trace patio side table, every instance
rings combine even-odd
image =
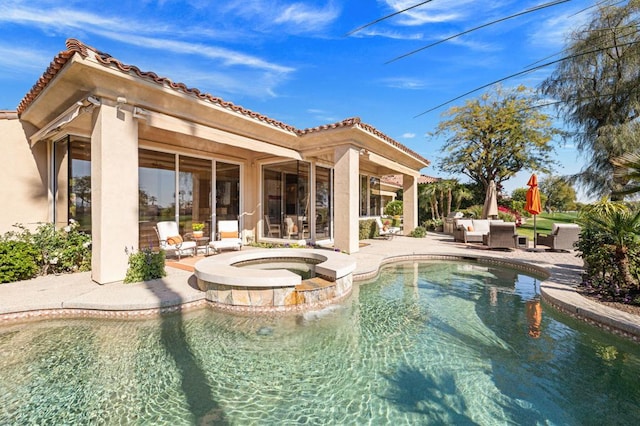
[[[529,241],[528,236],[526,236],[516,235],[516,247],[520,249],[527,249],[529,244]]]
[[[209,247],[210,247],[208,243],[209,243],[210,237],[206,237],[202,236],[204,237],[193,237],[193,239],[196,243],[196,255],[198,251],[198,249],[204,249],[205,256],[207,256],[210,254]]]

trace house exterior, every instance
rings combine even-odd
[[[381,177],[380,186],[381,203],[382,211],[383,212],[386,205],[390,202],[396,200],[398,191],[403,189],[403,179],[402,175],[386,175]],[[439,178],[423,175],[419,175],[417,183],[420,184],[425,184],[437,182]]]
[[[72,219],[93,236],[92,279],[100,284],[119,281],[125,276],[128,258],[124,248],[158,247],[154,225],[161,220],[176,220],[182,233],[190,232],[193,221],[205,223],[205,235],[214,236],[218,220],[238,220],[245,241],[294,241],[331,244],[349,254],[358,250],[358,222],[361,217],[381,214],[380,177],[389,174],[403,175],[405,233],[417,226],[417,185],[420,170],[430,162],[356,117],[325,126],[302,130],[125,63],[71,38],[19,105],[16,111],[0,111],[0,131],[5,164],[0,170],[4,208],[0,212],[0,234],[10,230],[14,223],[29,225],[49,221],[63,227]]]

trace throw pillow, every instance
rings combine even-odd
[[[232,231],[228,232],[222,232],[220,233],[220,237],[221,239],[234,238],[238,238],[238,232]]]
[[[178,235],[178,236],[167,237],[167,243],[170,245],[174,245],[181,244],[183,241],[182,237]]]
[[[470,225],[467,227],[467,229],[469,232],[473,232],[474,231],[474,227]]]

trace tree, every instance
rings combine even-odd
[[[625,4],[608,4],[600,3],[591,20],[585,27],[573,33],[565,52],[566,59],[560,62],[556,70],[541,85],[541,92],[558,100],[558,108],[574,131],[577,150],[590,160],[579,173],[573,176],[573,180],[596,196],[607,196],[613,193],[612,199],[622,200],[623,196],[618,193],[627,183],[625,175],[615,175],[615,166],[612,159],[640,148],[640,139],[636,138],[637,126],[634,122],[640,111],[640,33],[637,28],[637,21],[640,16],[640,1],[632,0]]]
[[[441,150],[446,156],[440,161],[439,166],[442,171],[454,174],[464,174],[486,191],[493,180],[500,189],[502,183],[524,169],[548,172],[550,167],[554,162],[551,157],[553,150],[550,142],[555,135],[562,134],[559,130],[552,127],[550,118],[533,107],[537,98],[531,91],[522,85],[515,89],[506,91],[499,87],[493,91],[487,92],[477,99],[467,101],[464,106],[451,108],[444,114],[450,118],[439,124],[435,135],[447,135],[447,142]]]
[[[546,200],[544,205],[547,211],[566,211],[575,209],[576,193],[573,187],[564,178],[551,176],[539,182],[540,192],[546,196]]]

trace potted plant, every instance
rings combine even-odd
[[[192,225],[192,229],[194,238],[201,238],[203,237],[204,223],[200,222],[194,222]]]

